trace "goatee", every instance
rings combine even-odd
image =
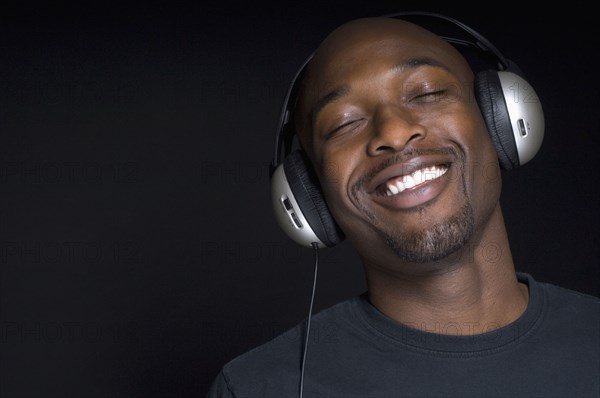
[[[447,219],[428,228],[417,232],[393,233],[382,229],[378,229],[386,243],[398,257],[407,262],[420,263],[436,262],[449,256],[465,245],[471,236],[474,228],[474,220],[473,209],[467,201],[464,205],[461,210]]]

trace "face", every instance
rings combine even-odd
[[[299,101],[298,136],[314,165],[330,210],[363,259],[373,265],[395,263],[432,263],[447,257],[468,242],[490,216],[497,205],[500,191],[498,162],[479,109],[472,95],[473,74],[463,58],[449,44],[416,26],[397,20],[363,19],[346,24],[331,34],[322,44],[312,59]]]

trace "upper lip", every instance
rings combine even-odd
[[[395,163],[383,169],[374,176],[367,184],[367,192],[370,194],[374,193],[380,185],[392,178],[403,176],[412,173],[417,170],[425,167],[441,165],[441,164],[449,166],[452,162],[451,156],[446,155],[421,155],[406,161]]]

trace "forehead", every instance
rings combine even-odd
[[[333,31],[322,43],[315,53],[308,66],[309,71],[305,82],[304,100],[310,102],[324,92],[342,84],[346,84],[355,76],[369,76],[375,73],[383,72],[411,59],[429,59],[461,78],[467,78],[471,72],[468,65],[460,53],[451,45],[433,33],[409,22],[388,18],[365,18],[349,22]]]

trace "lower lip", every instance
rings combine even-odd
[[[375,202],[389,208],[406,210],[425,205],[427,203],[438,197],[448,184],[451,171],[451,167],[443,175],[436,179],[428,181],[420,185],[391,196],[383,196],[373,193],[371,196]]]

